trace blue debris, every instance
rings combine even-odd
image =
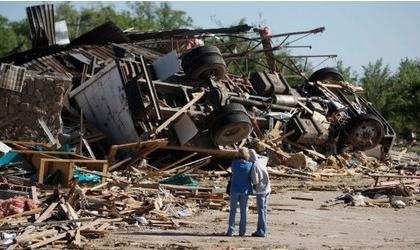
[[[198,182],[191,177],[191,176],[183,174],[177,174],[177,175],[167,178],[159,182],[161,184],[181,185],[191,186],[195,186],[194,187],[198,186]]]
[[[101,177],[97,175],[86,173],[78,171],[74,171],[73,176],[77,181],[78,182],[82,184],[97,184],[101,182]]]
[[[22,155],[18,153],[11,151],[0,157],[0,166],[7,165],[13,162],[19,161],[23,160]]]

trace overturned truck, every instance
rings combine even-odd
[[[143,141],[153,138],[167,138],[165,149],[197,152],[223,157],[231,157],[229,152],[241,146],[261,147],[279,153],[294,149],[314,151],[324,154],[335,154],[346,151],[378,149],[382,157],[388,153],[395,139],[395,133],[387,121],[360,94],[361,88],[349,84],[338,71],[332,68],[322,68],[307,76],[301,72],[295,72],[301,83],[290,85],[282,69],[288,66],[273,52],[287,47],[282,45],[271,46],[273,38],[318,33],[325,29],[319,28],[307,31],[271,35],[264,29],[244,25],[220,29],[178,30],[155,32],[124,32],[111,22],[102,25],[64,45],[32,43],[36,45],[32,50],[13,54],[1,59],[0,97],[9,93],[21,95],[15,90],[5,87],[10,80],[10,65],[35,72],[41,75],[52,75],[72,84],[59,85],[58,99],[62,104],[55,104],[61,113],[60,128],[53,127],[53,136],[65,144],[72,144],[82,134],[100,152],[106,152],[111,145]],[[265,54],[266,68],[252,69],[238,76],[229,71],[234,60],[246,59],[250,53]],[[16,117],[2,117],[1,131],[9,131],[7,125],[20,126],[15,122],[6,122]],[[231,47],[237,41],[256,44],[240,51]],[[0,131],[0,139],[26,139],[21,136],[16,138]],[[38,139],[32,137],[27,139],[45,141],[49,137],[39,135]],[[88,120],[84,127],[77,121]],[[48,119],[48,111],[39,118]],[[6,109],[10,102],[2,104]],[[232,36],[235,40],[224,41]],[[44,84],[54,84],[52,80]]]

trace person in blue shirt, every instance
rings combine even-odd
[[[244,236],[246,232],[246,224],[248,195],[252,192],[252,187],[250,177],[250,173],[252,168],[252,164],[249,160],[250,156],[247,148],[240,148],[238,152],[238,157],[232,161],[231,171],[232,171],[231,183],[230,192],[230,208],[228,229],[226,235],[228,236],[232,236],[234,232],[235,228],[235,218],[237,207],[238,201],[240,208],[240,214],[239,235]]]

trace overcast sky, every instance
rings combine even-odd
[[[420,58],[420,2],[256,2],[171,2],[173,8],[186,11],[188,15],[192,17],[195,25],[205,28],[218,27],[214,20],[219,20],[226,26],[232,25],[244,17],[249,25],[267,25],[271,27],[274,33],[279,33],[311,29],[322,26],[327,29],[324,33],[310,36],[294,44],[297,45],[313,45],[312,49],[294,49],[292,53],[296,55],[311,54],[337,54],[344,63],[360,73],[362,66],[381,57],[394,71],[403,57]],[[25,18],[25,7],[42,3],[43,2],[0,2],[0,14],[12,20],[19,20]],[[110,2],[118,9],[126,8],[126,2]],[[72,2],[78,8],[89,6],[90,2]],[[335,61],[329,60],[322,66],[335,65]],[[319,61],[311,60],[315,65]]]

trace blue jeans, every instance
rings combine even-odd
[[[258,216],[257,229],[256,234],[263,235],[265,236],[267,233],[267,206],[268,194],[257,194],[256,197],[257,204]]]
[[[239,202],[240,206],[240,218],[239,231],[239,235],[245,235],[246,229],[247,204],[248,200],[248,195],[239,193],[231,193],[230,198],[230,204],[229,223],[227,233],[228,235],[232,235],[234,233],[235,227],[235,219],[237,207],[237,203]]]

